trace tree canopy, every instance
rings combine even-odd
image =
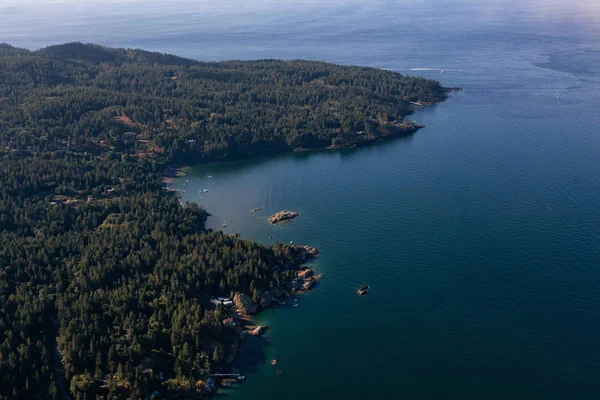
[[[63,376],[66,388],[75,399],[93,399],[103,393],[115,398],[145,398],[156,390],[163,396],[201,396],[202,380],[222,366],[235,335],[222,323],[227,311],[210,303],[210,298],[240,292],[257,299],[263,293],[280,288],[293,274],[294,248],[281,244],[266,246],[205,229],[206,212],[193,203],[182,207],[177,198],[160,189],[161,174],[173,162],[228,159],[287,150],[349,144],[393,134],[393,129],[409,129],[400,121],[410,113],[407,101],[434,102],[445,98],[446,90],[433,81],[370,68],[340,66],[317,62],[264,60],[205,63],[157,53],[74,43],[32,51],[0,44],[0,307],[0,399],[19,398],[54,399],[60,396],[57,375]]]

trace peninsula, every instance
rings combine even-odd
[[[449,92],[437,82],[372,68],[343,66],[319,62],[266,60],[207,63],[164,54],[75,43],[29,51],[0,43],[0,279],[0,342],[2,346],[0,368],[0,398],[145,398],[158,392],[161,398],[202,398],[215,387],[212,377],[221,375],[235,356],[237,333],[226,302],[212,299],[229,298],[258,309],[284,290],[306,290],[315,283],[310,271],[300,269],[302,262],[318,253],[317,249],[279,244],[267,246],[205,229],[206,212],[195,204],[181,206],[177,196],[161,189],[161,176],[167,165],[226,160],[305,149],[350,147],[414,132],[421,127],[407,119],[415,102],[429,104],[444,100]]]

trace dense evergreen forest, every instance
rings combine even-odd
[[[221,307],[211,307],[210,297],[241,292],[256,300],[281,287],[292,275],[294,248],[280,244],[265,246],[203,228],[207,213],[191,203],[183,207],[175,197],[161,190],[160,177],[167,164],[233,158],[304,148],[351,145],[415,128],[402,119],[409,114],[408,101],[434,102],[445,99],[446,91],[437,82],[369,68],[349,67],[307,61],[265,61],[204,63],[162,54],[73,43],[32,52],[0,44],[0,399],[62,399],[60,382],[74,399],[116,398],[179,397],[201,396],[207,376],[221,368],[235,333],[222,323],[228,312]]]

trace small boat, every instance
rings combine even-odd
[[[271,361],[271,365],[275,365],[273,366],[277,365],[277,361],[278,360],[274,359]]]
[[[298,307],[299,305],[298,304],[294,304],[293,307]]]
[[[298,299],[294,299],[294,302],[298,302]]]
[[[287,304],[283,301],[280,301],[279,303],[280,305],[284,305]]]
[[[227,227],[227,224],[223,224],[222,227]]]
[[[208,192],[208,189],[204,189],[203,192]]]
[[[293,244],[293,241],[288,242],[291,244]]]
[[[366,286],[362,286],[357,292],[357,294],[361,296],[367,294],[370,287],[369,285],[364,285]]]
[[[237,376],[237,379],[239,380],[243,380],[246,378],[244,377],[246,376],[241,375]]]
[[[208,178],[213,178],[213,176],[211,175],[209,175]]]

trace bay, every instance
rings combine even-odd
[[[525,399],[596,399],[600,393],[600,174],[598,163],[600,151],[600,7],[588,1],[494,0],[483,3],[471,0],[395,1],[200,1],[6,1],[0,4],[0,41],[31,48],[74,40],[168,52],[204,60],[273,58],[301,58],[371,66],[438,79],[445,85],[466,88],[441,105],[416,110],[411,118],[428,126],[413,136],[358,149],[291,154],[195,167],[172,185],[183,190],[182,200],[198,202],[211,213],[210,226],[265,243],[283,242],[306,243],[321,249],[321,257],[311,265],[324,276],[315,290],[298,298],[299,307],[283,306],[268,310],[257,318],[272,327],[265,338],[245,341],[236,366],[248,379],[221,392],[228,399],[298,398]],[[290,224],[271,227],[265,217],[286,208],[303,213]],[[354,291],[362,284],[371,284],[370,295],[359,298]]]

